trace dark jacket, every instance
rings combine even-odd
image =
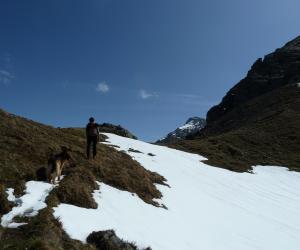
[[[89,137],[99,136],[99,129],[98,131],[99,124],[95,123],[88,123],[86,126],[86,136]]]

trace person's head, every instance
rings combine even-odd
[[[90,117],[89,120],[90,123],[92,123],[96,120],[92,117]]]

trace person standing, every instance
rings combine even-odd
[[[89,122],[86,126],[87,147],[86,149],[87,159],[90,159],[90,149],[92,145],[93,156],[93,159],[95,159],[97,152],[97,147],[96,147],[99,140],[99,129],[98,131],[99,124],[95,123],[95,120],[92,116],[90,119],[89,117]]]

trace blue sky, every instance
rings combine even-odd
[[[183,123],[191,116],[205,117],[207,110],[213,105],[218,103],[228,90],[242,78],[256,59],[272,51],[300,34],[299,30],[300,24],[299,14],[300,4],[299,0],[217,0],[202,1],[197,0],[63,0],[0,0],[0,107],[10,112],[51,125],[64,127],[75,126],[84,126],[90,116],[94,116],[98,122],[109,122],[126,127],[142,139],[149,141],[156,140]]]

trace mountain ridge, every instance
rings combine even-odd
[[[168,144],[172,147],[207,156],[209,164],[237,171],[249,171],[254,164],[286,166],[293,170],[300,170],[300,162],[299,149],[300,133],[298,128],[300,127],[300,90],[298,86],[300,81],[300,35],[280,48],[258,60],[253,64],[246,77],[239,82],[230,89],[219,104],[211,108],[207,114],[207,124],[204,129],[185,140]]]

